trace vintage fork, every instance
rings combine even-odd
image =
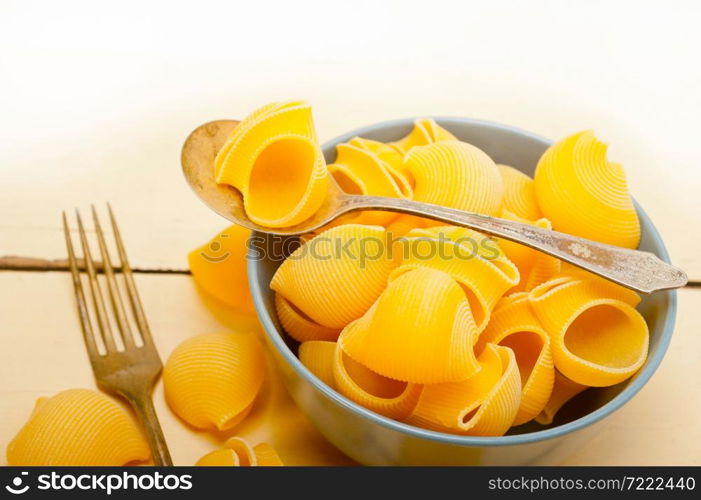
[[[80,321],[84,339],[96,381],[103,390],[120,395],[128,401],[136,412],[145,430],[155,465],[173,465],[152,401],[152,389],[162,370],[162,363],[152,339],[151,334],[133,278],[120,234],[112,209],[108,204],[109,214],[131,310],[141,339],[140,344],[132,333],[118,286],[96,210],[92,205],[92,214],[113,314],[124,349],[118,350],[106,311],[104,298],[97,277],[96,266],[92,258],[82,220],[76,209],[76,216],[83,253],[84,266],[87,272],[92,301],[100,338],[104,347],[104,354],[99,352],[81,281],[79,265],[74,250],[66,215],[63,211],[63,225]]]

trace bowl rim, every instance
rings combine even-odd
[[[403,423],[378,414],[352,401],[329,387],[304,366],[283,339],[283,333],[278,330],[264,305],[263,291],[259,284],[259,265],[257,260],[250,258],[254,249],[249,249],[247,260],[247,269],[249,285],[257,315],[268,338],[279,353],[303,379],[328,399],[347,410],[377,425],[417,438],[466,447],[490,447],[520,445],[543,441],[566,435],[596,423],[626,404],[649,380],[658,368],[668,348],[673,333],[677,308],[676,290],[660,292],[669,294],[669,307],[665,310],[661,336],[657,348],[631,383],[607,403],[587,415],[562,425],[538,431],[512,435],[484,437],[458,435],[429,430]],[[521,135],[550,146],[552,141],[519,128],[490,121],[459,117],[431,116],[439,123],[470,124]],[[389,127],[411,125],[417,118],[404,118],[381,122],[356,129],[327,141],[322,145],[322,149],[327,149],[352,138]],[[660,249],[658,255],[663,261],[670,263],[669,255],[662,239],[652,221],[637,202],[633,200],[637,212],[641,220],[650,230],[650,235]]]

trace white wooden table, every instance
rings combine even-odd
[[[133,265],[149,269],[185,269],[185,254],[227,225],[192,196],[179,171],[179,147],[190,130],[207,119],[239,118],[259,105],[277,99],[306,98],[313,103],[320,137],[325,140],[352,128],[382,120],[415,115],[451,115],[475,117],[513,124],[554,139],[590,127],[611,144],[610,157],[626,166],[633,193],[660,229],[675,263],[687,270],[692,281],[701,282],[701,233],[698,222],[701,170],[698,166],[698,112],[701,107],[701,69],[696,62],[701,36],[695,23],[694,3],[674,2],[658,10],[638,2],[590,2],[577,6],[567,2],[419,2],[355,2],[355,8],[297,1],[273,7],[199,2],[196,8],[169,4],[123,3],[112,11],[88,1],[72,8],[47,3],[38,8],[26,2],[2,2],[0,12],[0,256],[15,255],[50,259],[66,257],[59,218],[61,210],[111,201],[117,212]],[[0,450],[5,446],[27,417],[35,398],[68,388],[94,386],[79,330],[67,273],[0,271]],[[670,350],[657,374],[633,401],[610,418],[608,427],[582,449],[572,451],[565,464],[701,464],[701,430],[696,421],[701,409],[700,289],[681,289],[678,323]],[[140,274],[137,280],[160,352],[165,359],[176,343],[194,334],[227,328],[259,329],[255,318],[236,316],[203,299],[186,275]],[[274,413],[277,407],[297,433],[283,433],[272,424],[238,428],[236,433],[273,444],[288,462],[300,464],[330,463],[343,460],[292,406],[279,384],[270,383],[266,406],[255,411]],[[189,465],[220,442],[222,437],[188,431],[166,408],[159,386],[155,399],[176,463]]]

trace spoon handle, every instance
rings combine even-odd
[[[393,211],[427,218],[480,231],[487,234],[516,242],[548,254],[624,286],[642,293],[650,293],[661,290],[683,287],[689,281],[685,272],[661,260],[650,252],[634,250],[601,243],[570,235],[537,227],[531,225],[410,200],[357,195],[344,198],[344,211],[351,211],[372,209]]]

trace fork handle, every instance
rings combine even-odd
[[[683,287],[687,282],[687,277],[684,271],[665,262],[652,253],[613,246],[562,233],[508,220],[501,219],[411,200],[373,196],[354,195],[345,197],[342,210],[347,212],[366,209],[375,209],[386,210],[430,218],[438,221],[470,228],[525,245],[558,258],[624,286],[643,293],[651,293],[655,291]]]
[[[125,395],[134,409],[146,432],[147,440],[151,449],[153,459],[155,466],[171,466],[173,465],[161,427],[152,401],[151,394],[147,392],[133,396]]]

